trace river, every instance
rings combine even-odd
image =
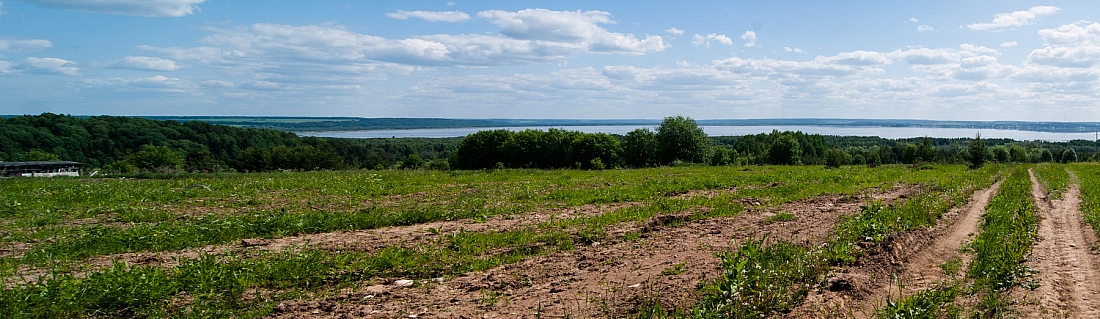
[[[916,137],[953,138],[972,138],[979,132],[983,138],[1007,138],[1023,141],[1039,140],[1048,141],[1095,140],[1095,133],[1058,133],[1010,130],[907,127],[852,127],[830,126],[807,126],[701,126],[709,136],[737,136],[771,132],[772,130],[787,131],[800,131],[811,134],[846,136],[876,136],[891,139]],[[494,127],[472,128],[412,129],[356,131],[304,132],[298,134],[304,136],[347,138],[381,138],[404,137],[440,138],[465,136],[482,130],[505,129],[516,131],[529,129],[544,130],[551,128],[547,126],[535,126],[531,127]],[[630,131],[644,126],[566,126],[555,128],[592,133],[598,132],[624,135]]]

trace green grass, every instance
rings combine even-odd
[[[739,318],[754,318],[765,317],[789,310],[802,301],[810,289],[820,283],[832,267],[853,263],[863,254],[862,246],[878,243],[896,233],[935,225],[938,219],[950,208],[964,203],[975,190],[990,186],[1003,166],[988,166],[981,170],[934,170],[937,178],[927,184],[920,193],[897,205],[874,203],[864,206],[861,213],[851,218],[843,219],[836,227],[833,237],[826,243],[815,248],[781,241],[768,244],[766,240],[750,240],[738,245],[737,250],[717,256],[722,260],[722,275],[704,287],[704,298],[691,309],[661,309],[660,305],[650,305],[642,317]]]
[[[1080,188],[1081,196],[1080,208],[1085,219],[1096,233],[1100,233],[1100,166],[1093,163],[1078,163],[1067,166],[1076,174]],[[1092,248],[1096,250],[1097,246]]]
[[[1048,194],[1048,197],[1055,199],[1061,199],[1071,183],[1071,178],[1066,168],[1068,165],[1060,164],[1044,163],[1033,166],[1033,170],[1038,180]]]
[[[0,185],[0,221],[3,243],[30,243],[31,249],[22,255],[0,258],[5,283],[22,266],[54,272],[39,281],[4,287],[0,317],[20,318],[108,316],[188,317],[252,317],[266,315],[277,302],[387,278],[429,279],[483,270],[549,252],[569,250],[599,242],[639,239],[645,228],[612,239],[604,230],[611,226],[661,220],[666,227],[719,216],[732,216],[743,211],[739,199],[752,198],[770,206],[830,194],[856,194],[906,184],[921,184],[922,192],[899,206],[869,204],[860,217],[845,220],[837,229],[837,237],[823,248],[745,241],[739,250],[720,256],[727,269],[745,261],[760,272],[722,275],[735,284],[716,282],[706,288],[714,293],[750,287],[752,311],[773,312],[797,302],[822,269],[854,260],[861,253],[856,242],[881,240],[885,234],[924,226],[976,189],[989,185],[1000,167],[974,171],[958,166],[934,166],[928,170],[911,170],[901,165],[875,168],[851,167],[829,170],[813,167],[687,167],[593,172],[519,170],[456,172],[363,171],[216,175],[157,180],[15,179]],[[273,238],[301,234],[415,224],[439,220],[474,219],[521,214],[537,210],[631,201],[639,204],[591,216],[551,220],[512,230],[434,234],[435,239],[408,247],[392,246],[374,252],[318,250],[307,246],[279,252],[209,256],[183,260],[178,267],[115,266],[74,276],[81,259],[123,252],[176,250],[257,237]],[[698,190],[713,192],[705,196],[672,196]],[[787,301],[779,307],[756,304],[771,299]],[[717,304],[709,305],[719,313],[730,308]],[[141,292],[113,287],[141,287]]]

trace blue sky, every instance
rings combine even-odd
[[[874,118],[1054,121],[1100,121],[1100,22],[1100,1],[705,1],[654,3],[634,1],[479,1],[83,0],[0,0],[0,114],[64,113],[78,115],[224,115],[491,118],[658,118],[676,114],[698,118]]]

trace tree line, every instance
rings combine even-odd
[[[665,118],[655,129],[640,128],[623,135],[578,132],[560,129],[519,131],[499,130],[480,131],[463,138],[418,138],[352,139],[301,137],[291,133],[267,129],[241,128],[195,121],[181,122],[110,116],[78,117],[46,113],[40,115],[0,118],[0,161],[68,160],[86,163],[90,167],[121,171],[249,171],[382,168],[482,169],[491,168],[577,168],[582,169],[633,168],[692,163],[715,165],[863,165],[935,163],[972,163],[970,139],[921,138],[889,139],[875,137],[833,136],[777,131],[752,135],[708,137],[692,118],[678,116]],[[1094,160],[1100,147],[1094,141],[1048,142],[1022,142],[1005,139],[982,139],[981,160],[991,162],[1066,162]]]

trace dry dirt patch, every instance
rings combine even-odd
[[[321,300],[300,300],[283,303],[276,308],[275,318],[409,317],[428,318],[501,318],[617,317],[637,311],[639,307],[658,302],[667,307],[692,305],[698,298],[699,286],[718,275],[720,263],[715,253],[734,249],[732,241],[763,237],[764,233],[771,233],[771,238],[800,242],[821,242],[831,231],[838,217],[859,212],[861,203],[872,198],[890,201],[914,192],[916,188],[906,186],[872,196],[829,196],[772,207],[756,207],[737,216],[671,224],[651,222],[646,225],[659,225],[637,240],[600,243],[570,251],[554,253],[481,272],[471,273],[444,281],[424,281],[409,287],[401,287],[393,280],[379,280],[377,285],[345,291],[338,296]],[[792,213],[796,219],[788,221],[768,221],[768,216],[778,212]]]

